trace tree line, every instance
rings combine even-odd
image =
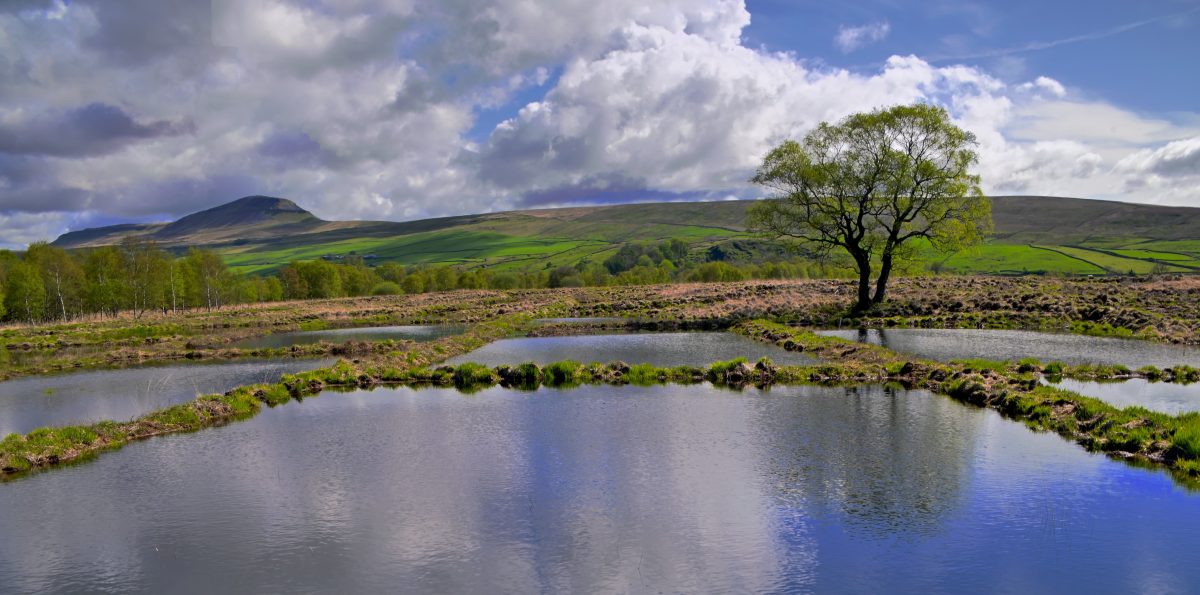
[[[42,242],[31,244],[23,255],[9,251],[0,251],[0,320],[34,322],[50,320],[69,320],[85,315],[114,315],[122,311],[175,311],[193,308],[216,308],[227,304],[282,300],[282,286],[277,278],[263,278],[238,275],[229,270],[219,255],[209,250],[193,249],[181,256],[175,256],[148,242],[130,239],[119,245],[76,251],[68,251]]]
[[[69,251],[42,242],[31,244],[24,254],[0,250],[0,320],[31,323],[70,320],[89,315],[112,316],[124,311],[165,313],[198,308],[213,309],[228,305],[287,300],[424,293],[462,289],[521,289],[690,282],[738,281],[755,278],[775,279],[845,277],[851,270],[837,264],[796,259],[759,263],[737,263],[712,260],[719,251],[707,253],[696,262],[689,260],[688,246],[680,240],[626,244],[604,261],[584,261],[571,265],[522,270],[501,270],[455,266],[403,265],[390,261],[371,267],[361,257],[352,255],[337,263],[324,260],[298,261],[287,264],[272,276],[243,275],[232,272],[215,251],[195,248],[175,255],[149,242],[129,238],[120,245]]]

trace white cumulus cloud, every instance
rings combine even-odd
[[[844,53],[849,53],[867,45],[881,41],[886,38],[890,31],[890,23],[883,21],[853,27],[841,26],[834,40],[836,46]]]
[[[934,64],[913,56],[894,56],[872,71],[828,68],[800,56],[749,47],[741,39],[751,16],[741,0],[592,1],[588,0],[264,0],[197,2],[190,0],[77,0],[44,13],[0,10],[0,245],[18,245],[99,220],[169,218],[255,192],[290,197],[325,218],[404,219],[489,211],[519,206],[637,199],[753,197],[759,192],[746,181],[771,145],[802,135],[818,122],[884,106],[920,101],[945,105],[959,124],[977,134],[985,189],[993,193],[1055,194],[1200,205],[1200,187],[1191,173],[1200,137],[1200,116],[1137,114],[1032,72],[1028,82],[1010,84],[978,67]],[[886,37],[888,24],[843,28],[846,49]],[[513,97],[533,95],[533,101],[513,106]]]

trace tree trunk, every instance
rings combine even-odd
[[[55,279],[56,291],[58,299],[59,300],[62,313],[62,318],[65,322],[68,319],[67,310],[65,306],[65,302],[62,290],[62,285],[61,274],[57,269],[55,272]]]
[[[853,309],[854,312],[859,313],[869,310],[872,304],[871,297],[870,288],[871,268],[869,255],[861,254],[854,254],[856,266],[859,270],[858,293],[857,301]]]
[[[881,257],[881,267],[879,276],[876,283],[875,293],[872,302],[874,304],[880,304],[886,299],[886,288],[893,265],[893,255],[890,248],[884,251]]]

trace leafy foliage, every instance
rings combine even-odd
[[[884,301],[889,275],[897,262],[914,257],[913,240],[922,239],[940,251],[951,251],[979,243],[991,228],[990,205],[980,188],[980,178],[970,172],[977,161],[974,135],[955,126],[945,109],[920,103],[852,115],[834,125],[823,121],[800,142],[787,140],[769,153],[751,181],[775,192],[774,200],[764,201],[750,210],[750,227],[769,236],[794,239],[816,255],[845,250],[859,274],[858,311]],[[879,271],[873,296],[870,287],[875,266]]]

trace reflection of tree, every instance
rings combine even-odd
[[[810,516],[844,515],[847,525],[895,537],[896,531],[928,532],[937,530],[942,520],[961,500],[984,413],[926,393],[905,391],[875,386],[830,389],[809,387],[773,389],[773,394],[796,391],[796,398],[775,398],[762,403],[762,432],[773,439],[775,472],[781,476],[779,496],[805,509]]]
[[[889,348],[887,336],[882,329],[873,331],[866,329],[859,329],[858,334],[859,335],[857,341],[865,343],[872,343],[877,344],[886,348]],[[872,340],[872,332],[874,335],[874,340]]]

